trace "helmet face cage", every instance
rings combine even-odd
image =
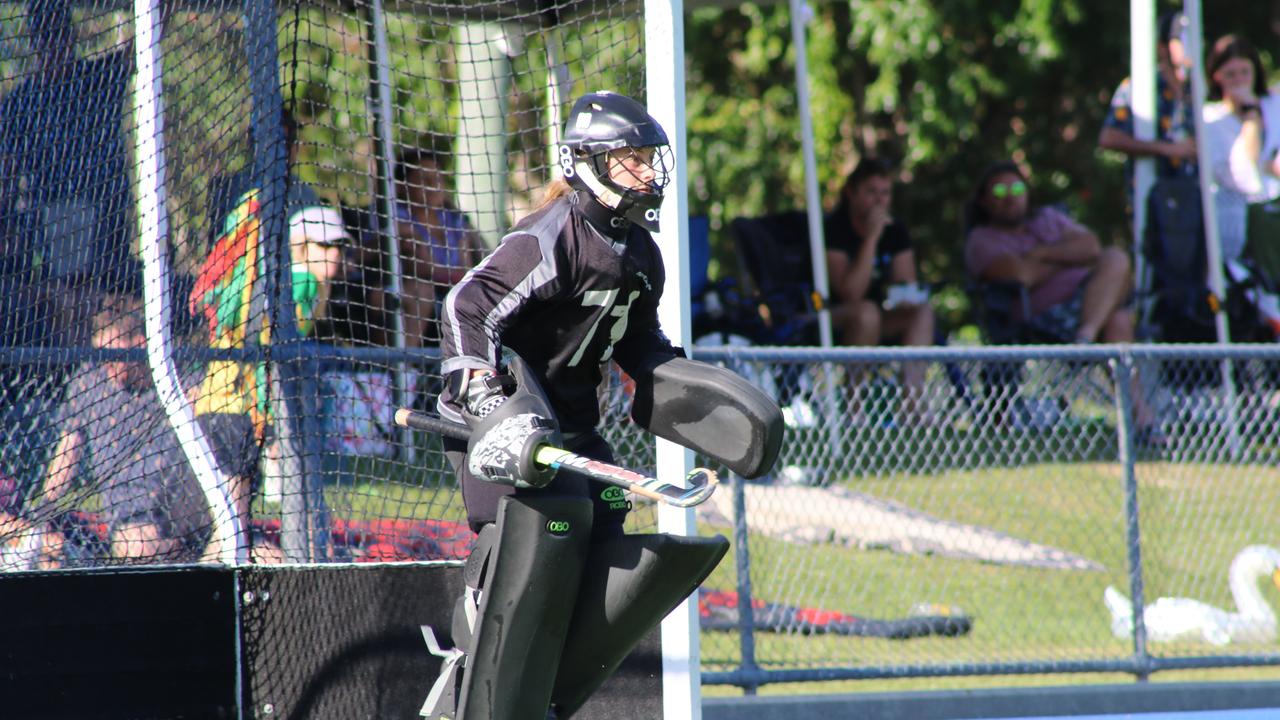
[[[661,196],[669,183],[673,166],[673,154],[668,146],[638,148],[624,147],[618,150],[600,153],[591,157],[592,165],[598,178],[618,192],[630,191]]]
[[[599,201],[619,215],[651,231],[659,231],[659,212],[665,190],[669,184],[674,167],[674,155],[668,145],[635,148],[624,146],[616,150],[603,151],[588,155],[576,153],[566,146],[561,147],[561,165],[565,176],[572,184],[588,191]]]

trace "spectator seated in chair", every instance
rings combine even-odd
[[[928,300],[928,292],[918,282],[915,253],[905,224],[891,216],[893,182],[889,166],[877,158],[864,158],[845,181],[836,206],[823,222],[827,263],[832,299],[832,321],[837,343],[855,346],[874,346],[888,343],[917,347],[933,345],[935,340],[935,317]],[[927,365],[922,362],[903,363],[902,379],[906,392],[903,412],[914,415],[922,399]]]
[[[836,208],[823,223],[833,301],[831,310],[836,342],[845,344],[926,346],[946,343],[938,329],[926,290],[917,283],[914,253],[905,229],[899,222],[888,222],[887,206],[891,198],[891,184],[886,167],[878,161],[868,161],[853,173]],[[799,210],[752,218],[738,217],[730,223],[744,279],[743,297],[755,304],[750,314],[755,329],[742,331],[753,343],[767,345],[818,345],[817,318],[825,301],[814,292],[807,214]],[[903,400],[896,423],[917,424],[926,414],[920,407],[927,363],[904,363],[902,370]],[[945,370],[959,398],[967,403],[968,393],[964,378],[951,364]],[[870,208],[880,208],[873,242],[862,242],[869,232],[865,224]],[[850,376],[854,396],[864,395],[861,369]],[[789,389],[800,379],[783,375],[779,383]],[[854,414],[860,414],[860,396],[855,398]],[[866,196],[854,198],[854,187]],[[752,323],[737,322],[740,329]],[[784,389],[782,404],[789,400]],[[740,303],[725,303],[726,308]]]
[[[48,463],[40,506],[33,511],[40,517],[51,517],[79,503],[81,494],[97,494],[109,530],[110,554],[117,562],[192,562],[200,559],[210,540],[211,516],[195,476],[186,463],[145,362],[135,358],[86,363],[72,376],[58,414],[60,437]],[[113,350],[142,350],[146,344],[141,300],[128,296],[110,296],[94,318],[93,346]],[[221,464],[233,447],[223,444],[217,428],[206,422],[203,427]],[[84,485],[85,493],[73,492],[73,486],[84,481],[80,462],[92,458],[92,485]]]
[[[1006,161],[993,164],[980,175],[966,209],[965,269],[979,283],[1013,283],[1026,289],[1027,301],[1012,308],[1010,321],[1025,324],[1034,335],[1044,340],[1068,343],[1128,343],[1134,341],[1134,314],[1128,305],[1133,287],[1130,258],[1122,249],[1103,247],[1095,233],[1056,208],[1031,206],[1027,178],[1014,162]],[[1141,441],[1155,445],[1166,444],[1150,408],[1140,392],[1135,392],[1135,410]]]

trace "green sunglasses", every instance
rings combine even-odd
[[[991,193],[995,198],[1002,199],[1011,195],[1016,197],[1024,195],[1027,189],[1026,184],[1021,181],[1015,181],[1011,183],[996,183],[991,186]]]

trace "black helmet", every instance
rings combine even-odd
[[[628,97],[608,92],[596,92],[581,97],[574,104],[568,117],[559,152],[563,176],[575,187],[586,191],[617,214],[652,231],[659,230],[659,211],[672,164],[669,142],[661,126],[639,103]],[[622,149],[640,150],[652,148],[653,158],[641,158],[642,164],[653,170],[653,178],[643,179],[643,185],[621,185],[610,176],[610,153]]]

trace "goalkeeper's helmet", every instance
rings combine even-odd
[[[665,132],[655,119],[636,101],[628,97],[608,92],[596,92],[581,97],[574,104],[568,117],[559,152],[563,175],[574,187],[586,191],[616,214],[652,231],[659,230],[659,213],[664,191],[673,168],[673,158]]]

